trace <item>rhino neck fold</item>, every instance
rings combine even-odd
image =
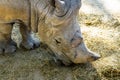
[[[30,0],[31,2],[31,23],[32,31],[34,32],[38,32],[38,25],[45,23],[44,21],[45,19],[46,13],[47,15],[50,7],[50,5],[48,1],[50,0]]]

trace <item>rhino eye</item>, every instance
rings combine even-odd
[[[61,38],[57,38],[59,39],[55,39],[55,43],[56,45],[60,45],[61,43]]]

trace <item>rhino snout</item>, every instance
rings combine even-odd
[[[93,52],[86,49],[85,50],[87,51],[84,51],[80,49],[79,50],[78,49],[74,55],[74,57],[73,62],[76,63],[83,63],[95,61],[99,59],[100,58],[102,57],[98,54]]]
[[[73,62],[77,64],[78,63],[83,63],[95,61],[99,59],[100,57],[101,59],[100,55],[93,53],[95,54],[89,55],[89,54],[85,56],[86,55],[81,55],[80,53],[78,54],[77,54],[73,61]]]
[[[91,56],[88,58],[88,60],[89,62],[97,60],[102,57],[96,53],[92,52],[89,52]]]

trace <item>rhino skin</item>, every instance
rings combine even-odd
[[[23,41],[22,40],[21,46],[25,47],[26,49],[30,49],[37,45],[38,48],[39,42],[34,39],[31,35],[32,32],[38,32],[40,37],[41,41],[42,42],[48,45],[52,50],[53,51],[56,58],[57,59],[61,60],[65,65],[68,65],[72,63],[84,63],[94,61],[100,58],[100,55],[97,54],[89,50],[84,43],[80,28],[77,18],[78,13],[81,6],[81,0],[0,0],[0,52],[3,53],[11,53],[15,51],[16,49],[16,45],[11,38],[11,32],[13,24],[14,24],[16,23],[20,25],[20,31],[22,35]]]

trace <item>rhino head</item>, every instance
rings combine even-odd
[[[83,39],[80,28],[79,24],[77,20],[77,16],[79,12],[79,10],[81,6],[81,0],[51,0],[51,3],[49,8],[49,12],[47,12],[44,22],[44,25],[42,22],[39,26],[39,33],[41,41],[45,43],[52,49],[55,54],[55,56],[59,59],[65,64],[67,65],[71,63],[84,63],[94,61],[100,58],[100,55],[97,54],[89,50],[86,46]]]

